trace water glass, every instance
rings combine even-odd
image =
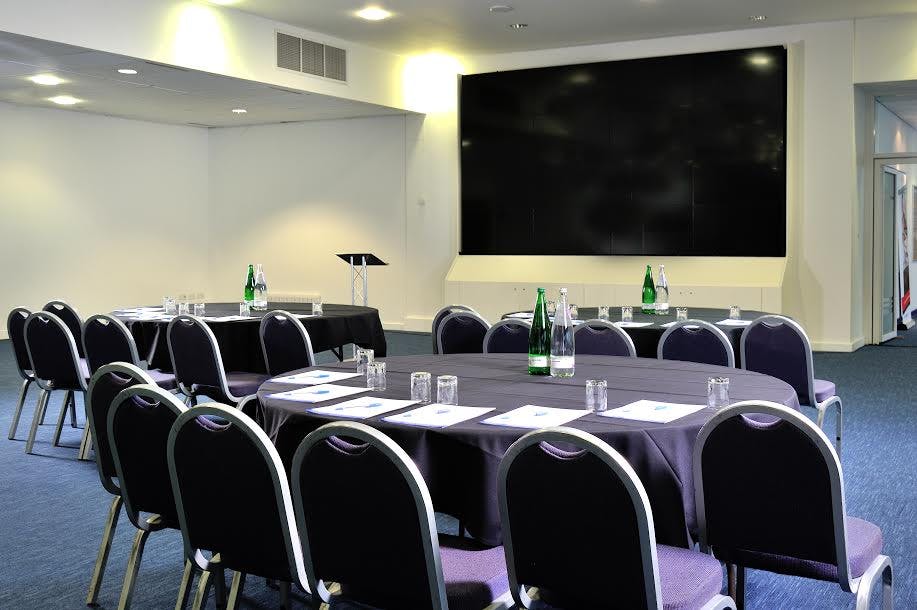
[[[546,309],[548,317],[553,317],[556,312],[556,302],[549,299],[546,303]]]
[[[621,320],[625,322],[633,322],[633,306],[621,306]]]
[[[731,305],[729,309],[729,319],[734,320],[741,320],[741,308],[737,305]]]
[[[368,374],[368,365],[374,362],[374,350],[370,348],[365,348],[359,347],[356,351],[357,372],[361,374]]]
[[[189,303],[185,301],[178,302],[178,315],[190,315],[190,310]]]
[[[686,321],[688,318],[688,308],[684,307],[677,307],[676,310],[676,321]]]
[[[169,296],[167,296],[162,299],[164,314],[169,315],[175,315],[177,312],[176,300]]]
[[[205,314],[205,303],[195,303],[193,306],[193,311],[195,316],[203,317]]]
[[[602,320],[606,320],[606,321],[610,319],[610,309],[607,305],[605,306],[599,306],[598,311],[598,319]]]
[[[729,395],[729,378],[725,377],[710,377],[707,382],[707,403],[708,407],[719,409],[729,405],[730,404]]]
[[[450,405],[458,405],[457,384],[457,377],[452,375],[441,375],[437,377],[437,402],[441,404]]]
[[[607,380],[587,380],[586,385],[586,406],[587,410],[597,413],[603,412],[607,410]]]
[[[578,308],[576,304],[569,304],[568,307],[571,319],[574,320],[578,319]]]
[[[411,400],[417,400],[424,404],[430,403],[432,396],[432,377],[430,372],[413,372],[410,379],[411,395]]]
[[[372,361],[367,366],[367,388],[374,390],[382,391],[386,390],[386,363],[383,361]]]
[[[323,315],[323,305],[321,299],[317,299],[312,301],[312,315],[320,316]]]
[[[250,303],[246,301],[239,302],[239,317],[249,317],[251,310]]]

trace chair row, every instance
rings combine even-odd
[[[756,319],[745,328],[740,339],[741,365],[743,369],[770,375],[789,383],[796,392],[800,405],[816,408],[818,425],[822,428],[827,410],[834,406],[836,418],[836,448],[842,451],[843,405],[833,382],[815,378],[811,343],[803,328],[795,321],[784,316],[766,315]],[[492,325],[470,308],[458,304],[441,309],[434,318],[433,327],[438,353],[527,353],[530,321],[509,318]],[[735,368],[736,360],[732,343],[724,332],[712,324],[699,320],[687,320],[674,323],[663,332],[657,347],[657,358],[661,360],[677,360]],[[579,324],[574,331],[577,354],[636,357],[634,342],[626,332],[609,321],[595,319]]]

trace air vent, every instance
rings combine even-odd
[[[346,50],[283,33],[277,31],[276,45],[277,63],[278,67],[316,76],[324,77],[343,82],[347,82],[346,57]]]

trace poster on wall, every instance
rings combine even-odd
[[[901,321],[907,326],[911,327],[910,273],[909,269],[911,260],[910,248],[911,244],[908,223],[907,186],[898,189],[895,203],[897,223],[896,237],[898,254],[898,294],[900,298],[899,307]]]

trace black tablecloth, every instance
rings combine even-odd
[[[384,357],[386,350],[386,341],[378,310],[370,307],[332,304],[323,304],[323,316],[300,318],[310,336],[314,353],[338,348],[349,343],[354,343],[362,347],[372,348],[377,356]],[[311,303],[269,303],[267,311],[252,311],[250,319],[231,321],[206,321],[217,339],[226,371],[266,372],[259,334],[260,320],[268,311],[285,310],[295,314],[311,314]],[[150,367],[170,372],[172,368],[166,337],[167,321],[140,321],[121,314],[116,314],[127,324],[136,340],[140,357],[148,361]],[[216,317],[238,315],[240,306],[236,303],[207,303],[205,315]]]
[[[670,307],[669,313],[665,315],[643,314],[638,306],[633,307],[633,322],[651,322],[652,326],[623,328],[634,342],[638,357],[649,358],[656,358],[658,342],[666,329],[661,325],[675,321],[675,307]],[[693,308],[688,308],[688,317],[714,324],[728,318],[729,309]],[[740,367],[740,339],[745,326],[725,326],[721,325],[717,327],[724,332],[732,343],[736,359],[736,365]],[[583,320],[598,318],[598,307],[578,307],[578,319]],[[741,319],[751,321],[767,313],[743,309]],[[610,307],[610,321],[616,322],[621,320],[620,306]],[[517,311],[503,315],[504,319]]]
[[[490,546],[502,543],[496,492],[498,464],[508,447],[528,430],[493,426],[477,423],[481,420],[526,404],[576,409],[584,409],[586,379],[607,379],[609,410],[642,398],[691,404],[706,404],[706,379],[711,376],[724,375],[730,377],[730,396],[732,400],[765,399],[799,408],[794,388],[777,379],[748,371],[683,362],[597,356],[577,356],[575,378],[559,379],[527,375],[525,354],[455,355],[396,357],[387,359],[387,391],[373,394],[398,399],[410,398],[410,372],[417,371],[458,375],[459,404],[497,409],[484,416],[443,429],[427,429],[387,423],[378,417],[363,421],[389,434],[414,459],[429,487],[436,510],[459,517],[473,536]],[[612,419],[591,414],[566,424],[596,434],[625,456],[645,485],[653,510],[658,543],[687,547],[690,533],[696,530],[692,468],[693,443],[700,428],[715,412],[706,409],[665,425]],[[260,389],[262,423],[288,469],[297,446],[307,434],[331,419],[307,411],[314,405],[269,398],[270,393],[292,389],[292,385],[267,382]],[[323,369],[352,369],[352,362],[319,366]],[[362,376],[337,383],[356,386],[364,384]]]

